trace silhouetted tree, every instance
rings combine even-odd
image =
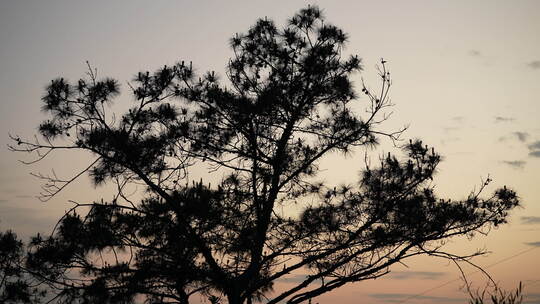
[[[35,286],[37,282],[30,277],[22,267],[24,264],[24,256],[25,254],[23,244],[11,230],[4,232],[0,232],[0,303],[10,304],[11,303],[39,303],[42,298],[46,295],[45,291]]]
[[[375,92],[362,84],[361,98],[355,94],[350,76],[361,69],[360,58],[341,55],[348,37],[342,30],[326,22],[317,7],[308,7],[295,14],[282,30],[266,19],[260,20],[245,34],[236,34],[230,42],[234,55],[227,67],[228,85],[221,85],[213,71],[198,77],[189,63],[163,67],[155,73],[139,72],[129,86],[136,102],[128,112],[115,116],[107,112],[107,106],[119,93],[119,85],[114,79],[99,79],[95,70],[90,69],[87,78],[71,83],[62,78],[52,80],[43,99],[43,109],[52,116],[38,128],[45,141],[28,141],[14,136],[13,150],[38,153],[37,162],[56,150],[85,150],[94,157],[86,169],[67,181],[54,176],[38,175],[45,180],[43,199],[47,200],[87,171],[96,185],[115,182],[118,190],[112,201],[78,203],[61,218],[53,234],[47,237],[36,236],[30,243],[25,266],[44,282],[59,290],[58,300],[92,303],[110,303],[135,301],[187,303],[193,294],[204,295],[213,302],[226,301],[233,304],[264,300],[268,303],[300,303],[349,283],[376,278],[388,273],[390,266],[412,256],[424,254],[466,260],[469,256],[455,256],[440,247],[448,238],[486,232],[491,227],[505,222],[507,212],[519,204],[515,193],[507,188],[498,189],[490,198],[482,199],[477,191],[461,202],[437,198],[430,182],[441,157],[418,140],[402,145],[407,157],[404,161],[390,155],[383,157],[378,166],[365,168],[357,185],[336,187],[317,181],[320,159],[334,152],[350,153],[356,147],[375,147],[378,135],[396,139],[400,132],[384,133],[378,127],[387,117],[384,112],[390,104],[388,94],[391,82],[384,60],[380,67],[381,87]],[[194,166],[209,165],[216,184],[186,182]],[[299,270],[307,272],[305,279],[282,291],[271,293],[275,281]],[[126,193],[132,184],[144,187],[141,200]]]

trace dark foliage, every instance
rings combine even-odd
[[[379,277],[387,273],[390,266],[409,257],[422,254],[465,260],[471,256],[456,256],[442,250],[443,241],[455,236],[469,236],[505,222],[508,211],[518,205],[516,194],[506,187],[498,190],[490,197],[482,199],[477,191],[461,202],[436,197],[431,182],[441,156],[417,140],[403,145],[406,158],[401,160],[392,155],[382,158],[378,167],[366,168],[357,184],[337,187],[316,181],[321,158],[334,152],[350,153],[357,147],[375,147],[379,136],[395,139],[401,132],[385,133],[378,128],[386,118],[385,109],[390,106],[388,94],[391,82],[385,61],[381,61],[380,72],[381,87],[375,92],[362,84],[361,96],[356,96],[351,79],[352,74],[361,70],[360,60],[355,56],[345,58],[342,53],[348,37],[342,30],[326,22],[316,6],[299,11],[282,30],[269,20],[260,20],[245,34],[237,34],[230,41],[234,54],[227,67],[228,86],[221,84],[213,72],[196,76],[190,63],[164,67],[154,73],[142,72],[136,75],[130,86],[135,102],[130,110],[116,117],[107,113],[107,106],[119,93],[119,83],[110,79],[100,80],[91,68],[87,78],[72,84],[61,78],[51,82],[43,99],[43,110],[52,116],[38,128],[46,142],[31,142],[14,137],[13,150],[38,153],[37,162],[56,150],[87,150],[96,157],[85,170],[66,180],[53,176],[37,175],[46,180],[42,199],[47,200],[83,173],[88,172],[95,184],[116,183],[118,191],[114,199],[108,202],[78,203],[61,218],[53,234],[46,237],[37,236],[31,241],[24,265],[37,279],[57,291],[57,302],[120,303],[136,301],[187,303],[192,295],[204,295],[213,302],[241,303],[264,300],[268,303],[300,303],[348,283]],[[186,182],[190,171],[205,164],[214,172],[214,184]],[[276,281],[300,269],[308,274],[305,279],[277,293],[271,292]],[[143,200],[127,195],[133,184],[144,187]]]
[[[45,290],[36,287],[37,282],[29,277],[22,265],[24,265],[24,249],[23,244],[11,230],[4,232],[0,232],[0,303],[39,303],[46,294]]]

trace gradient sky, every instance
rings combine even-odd
[[[45,204],[34,198],[39,192],[40,182],[30,176],[28,172],[49,172],[52,167],[60,175],[68,176],[87,164],[87,155],[58,155],[34,166],[24,166],[16,161],[27,156],[7,152],[8,133],[31,137],[44,116],[40,112],[40,99],[48,82],[59,75],[74,81],[86,72],[85,60],[89,60],[102,76],[112,76],[124,84],[139,70],[152,70],[181,60],[192,61],[199,71],[213,70],[222,75],[230,52],[227,41],[235,32],[244,32],[260,17],[268,16],[280,25],[297,10],[310,4],[318,4],[324,11],[328,21],[344,29],[351,36],[346,52],[362,56],[365,70],[354,79],[358,84],[362,77],[375,87],[375,65],[382,56],[388,60],[394,82],[392,93],[394,114],[384,127],[390,131],[409,124],[403,138],[420,138],[437,149],[445,157],[435,182],[440,194],[456,199],[463,198],[489,175],[494,181],[487,193],[502,185],[513,187],[523,201],[523,207],[512,214],[509,224],[490,233],[488,237],[452,241],[447,247],[461,254],[484,247],[493,253],[474,261],[487,269],[502,286],[513,289],[522,280],[530,303],[540,303],[540,1],[338,1],[334,0],[307,2],[299,1],[21,1],[0,0],[0,230],[13,229],[25,237],[38,231],[48,231],[66,208],[68,199],[92,199],[107,195],[107,189],[93,189],[84,177],[69,189]],[[313,303],[466,303],[456,267],[447,262],[430,258],[407,261],[407,267],[399,265],[386,278],[350,285],[316,299]],[[344,160],[336,154],[323,162],[326,179],[337,183],[354,179],[363,162],[363,155],[359,153]],[[482,287],[486,280],[480,275],[470,275],[476,287]],[[394,151],[390,143],[383,140],[378,152]],[[131,102],[127,94],[118,99],[119,104]]]

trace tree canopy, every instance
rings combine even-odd
[[[374,148],[381,136],[396,140],[402,130],[392,133],[382,132],[380,126],[387,118],[384,110],[391,106],[389,92],[392,82],[385,60],[379,64],[380,87],[375,90],[362,83],[360,95],[355,91],[351,77],[361,70],[361,59],[342,54],[349,37],[341,29],[325,21],[320,9],[312,6],[298,11],[282,29],[266,18],[260,20],[244,34],[235,34],[229,42],[234,55],[227,63],[225,83],[213,72],[197,76],[191,64],[183,62],[151,72],[139,72],[128,86],[135,102],[126,113],[110,114],[108,105],[120,94],[120,86],[115,79],[102,78],[90,67],[86,77],[74,82],[59,77],[50,83],[42,100],[44,109],[51,117],[39,125],[40,141],[27,140],[14,136],[12,150],[36,153],[38,162],[57,150],[85,150],[93,156],[86,169],[67,179],[38,174],[45,182],[42,200],[48,200],[86,172],[96,185],[115,184],[117,189],[114,199],[95,202],[77,202],[59,221],[51,235],[33,237],[20,268],[46,286],[58,302],[101,303],[156,302],[187,303],[196,295],[232,304],[260,301],[268,303],[300,303],[349,283],[376,278],[386,274],[392,265],[413,256],[429,255],[464,261],[471,256],[454,255],[444,250],[443,243],[449,238],[487,232],[492,227],[504,223],[510,210],[519,204],[516,194],[505,186],[484,199],[477,190],[461,201],[439,198],[434,192],[432,178],[441,159],[438,153],[418,140],[397,141],[405,156],[384,155],[376,165],[368,165],[354,184],[340,186],[319,181],[321,159],[334,152],[351,153],[361,147]],[[298,272],[306,273],[305,280],[273,290],[276,282]],[[209,168],[208,177],[214,185],[203,179],[193,183],[188,173],[202,166]],[[139,195],[129,195],[130,185],[138,185]]]

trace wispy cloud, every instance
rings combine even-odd
[[[497,116],[495,117],[495,121],[496,123],[503,122],[511,122],[515,120],[515,118],[510,117]]]
[[[442,145],[445,145],[450,142],[455,142],[460,140],[460,137],[452,136],[450,137],[445,137],[440,141]]]
[[[537,141],[533,143],[529,145],[528,144],[528,148],[532,150],[540,150],[540,141]]]
[[[522,224],[540,224],[540,216],[522,216],[521,218]]]
[[[459,128],[454,126],[450,127],[443,127],[444,132],[449,132],[459,130]]]
[[[0,214],[0,231],[3,230],[16,228],[17,232],[20,236],[30,236],[37,232],[42,232],[49,231],[58,218],[52,214],[39,211],[39,209],[28,208],[13,206],[9,204],[4,204]]]
[[[28,195],[15,195],[16,198],[36,198],[36,196]]]
[[[479,50],[471,49],[473,50],[469,50],[468,54],[471,56],[476,57],[481,57],[482,55],[482,54]]]
[[[538,242],[527,242],[524,244],[535,247],[540,247],[540,241],[536,241]]]
[[[292,275],[287,277],[279,278],[278,281],[284,283],[300,283],[306,280],[307,275],[303,274],[298,274],[296,275]]]
[[[25,180],[25,177],[18,175],[7,175],[3,176],[0,176],[0,185],[4,185],[5,186],[9,184],[11,185],[15,184],[19,184]],[[10,172],[11,169],[4,169],[0,171],[6,172]]]
[[[434,296],[416,295],[412,294],[392,293],[376,293],[367,295],[371,297],[388,303],[402,303],[406,299],[422,300],[434,302],[458,302],[462,303],[467,301],[463,298],[442,297]]]
[[[530,149],[529,156],[534,157],[539,157],[540,159],[540,141],[536,141],[529,145],[528,144],[529,151]]]
[[[523,304],[536,304],[540,303],[540,293],[525,293],[524,298]],[[525,285],[526,286],[527,286],[526,282]]]
[[[398,280],[411,279],[415,278],[416,279],[431,280],[435,280],[440,278],[446,274],[445,272],[440,272],[420,271],[394,271],[390,273],[389,278]]]
[[[485,66],[492,66],[493,64],[493,60],[491,59],[490,58],[489,54],[485,54],[485,53],[479,50],[475,49],[472,49],[467,52],[467,54],[472,58],[479,63],[480,63]]]
[[[517,160],[515,161],[501,161],[501,163],[503,163],[512,167],[516,169],[520,169],[524,168],[524,167],[526,163],[525,161]]]
[[[527,64],[528,67],[532,69],[540,69],[540,60],[536,60],[532,61],[528,63]]]
[[[501,142],[512,139],[516,139],[521,142],[524,143],[527,141],[530,135],[528,132],[522,131],[517,131],[510,133],[510,135],[501,136],[498,140]]]
[[[538,151],[533,151],[529,153],[529,156],[534,157],[536,157],[540,158],[540,150],[536,150]]]
[[[515,131],[517,132],[513,132],[512,134],[517,137],[518,140],[522,142],[526,142],[529,137],[529,134],[527,132]]]

